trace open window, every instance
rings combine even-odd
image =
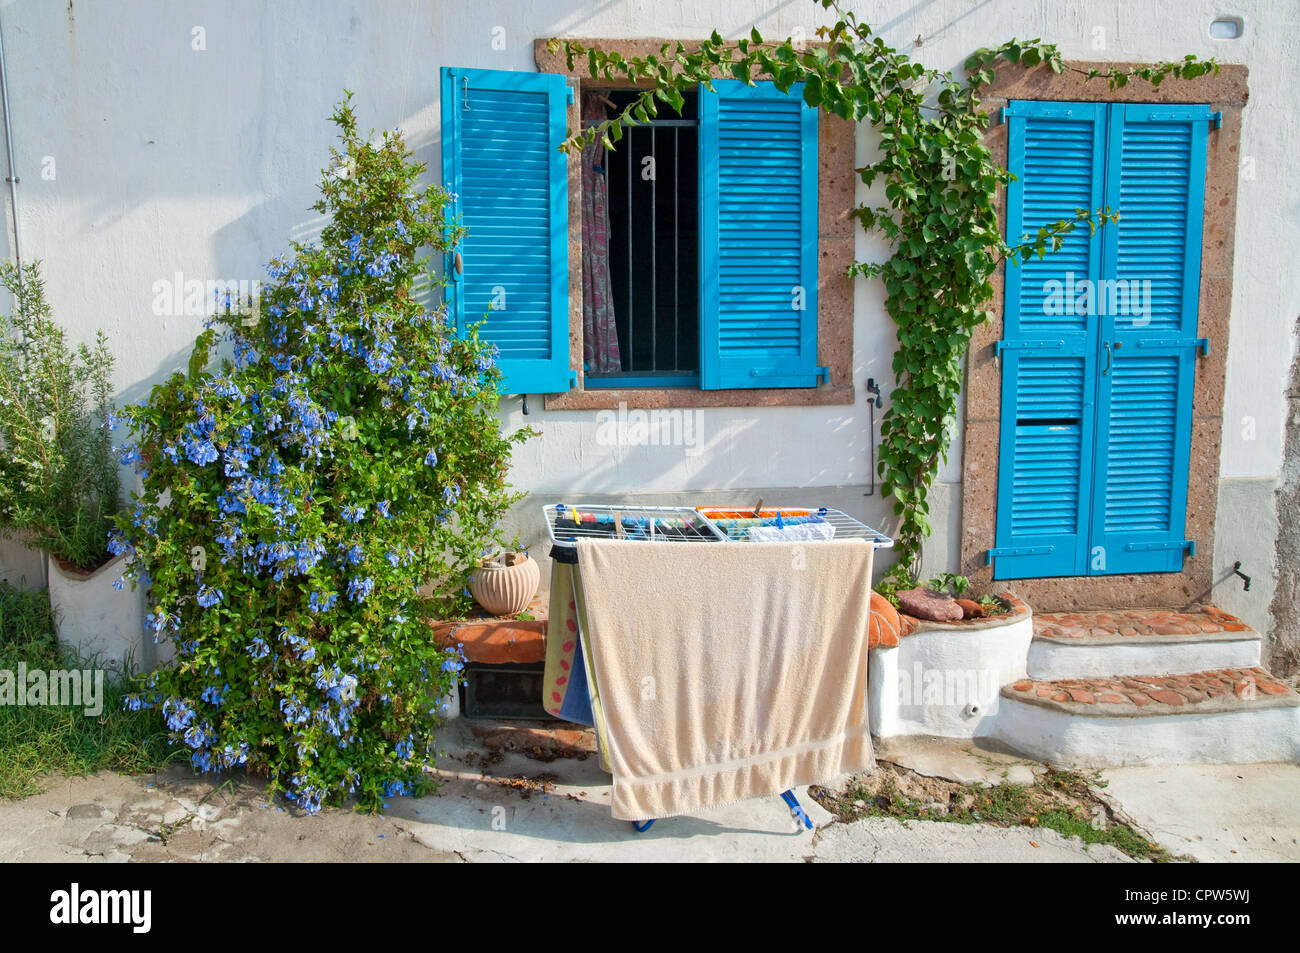
[[[801,87],[782,94],[771,84],[718,80],[691,95],[682,115],[628,131],[615,154],[593,146],[582,156],[584,261],[570,262],[567,161],[557,148],[564,137],[568,88],[560,75],[443,69],[443,171],[469,235],[449,262],[449,303],[460,326],[486,316],[485,336],[500,346],[505,393],[563,392],[574,379],[568,356],[569,268],[583,268],[584,377],[587,387],[677,386],[722,389],[815,387],[824,373],[817,365],[817,113],[803,104]],[[618,109],[634,93],[605,90],[601,109]]]

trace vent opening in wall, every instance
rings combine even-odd
[[[1242,34],[1245,27],[1241,17],[1220,17],[1211,22],[1209,30],[1211,38],[1218,39],[1238,39]]]

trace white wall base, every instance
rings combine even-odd
[[[15,588],[26,590],[38,590],[44,585],[43,552],[26,546],[20,538],[9,536],[0,536],[0,580]]]
[[[1146,675],[1157,676],[1231,668],[1249,668],[1261,665],[1261,640],[1256,635],[1248,639],[1216,640],[1149,641],[1145,639],[1113,644],[1070,644],[1034,638],[1028,650],[1027,672],[1029,677],[1038,680]]]
[[[1000,687],[1026,676],[1025,660],[1033,631],[1031,614],[1025,614],[1006,624],[979,628],[956,626],[920,630],[902,639],[898,648],[877,647],[869,652],[869,702],[871,730],[878,737],[919,734],[947,737],[971,737],[991,735],[1001,702]]]
[[[1072,713],[1002,697],[995,736],[1018,752],[1040,760],[1089,768],[1138,764],[1264,762],[1300,762],[1300,707],[1278,707],[1200,714],[1178,714],[1120,717]]]

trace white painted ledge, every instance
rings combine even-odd
[[[1027,673],[1034,680],[1050,680],[1138,675],[1158,676],[1232,668],[1249,668],[1261,665],[1261,643],[1257,634],[1251,633],[1251,638],[1202,640],[1190,636],[1179,640],[1152,640],[1135,638],[1131,642],[1095,644],[1080,640],[1079,645],[1041,639],[1033,639],[1028,650]]]
[[[1300,707],[1286,706],[1199,713],[1177,713],[1122,717],[1067,712],[1003,697],[994,736],[1020,753],[1057,764],[1091,768],[1144,764],[1261,762],[1300,762]]]

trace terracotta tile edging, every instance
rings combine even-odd
[[[809,388],[780,388],[745,390],[704,390],[696,388],[669,388],[585,389],[583,385],[582,314],[581,168],[579,154],[569,156],[570,366],[579,376],[576,389],[543,397],[546,410],[648,409],[783,406],[851,406],[856,400],[853,371],[854,318],[853,285],[846,272],[854,257],[855,225],[849,213],[855,206],[855,130],[851,122],[819,113],[818,150],[818,191],[817,364],[828,368],[830,380]],[[534,39],[534,60],[539,72],[562,74],[572,79],[578,94],[568,112],[568,128],[577,128],[582,87],[602,89],[635,85],[590,78],[582,60],[570,73],[563,53],[553,54],[546,50],[547,38]],[[657,54],[663,43],[677,44],[677,40],[650,38],[629,39],[566,37],[562,38],[628,57]],[[681,40],[688,49],[701,40]]]
[[[1212,714],[1300,706],[1300,695],[1261,667],[1223,669],[1169,676],[1125,676],[1047,680],[1023,679],[1002,687],[1000,693],[1002,697],[1071,714],[1122,718],[1182,714]]]
[[[1092,607],[1189,605],[1206,597],[1212,586],[1227,352],[1229,340],[1241,111],[1249,96],[1247,66],[1221,65],[1220,73],[1189,80],[1168,79],[1158,87],[1137,79],[1122,89],[1110,90],[1105,80],[1085,81],[1082,74],[1068,70],[1058,75],[1045,68],[1004,67],[983,91],[983,106],[992,117],[1009,99],[1111,102],[1207,103],[1223,114],[1222,128],[1209,133],[1197,335],[1211,339],[1211,354],[1196,361],[1185,538],[1197,541],[1197,554],[1186,558],[1182,572],[1006,580],[1044,612]],[[1001,369],[992,347],[1003,335],[1005,263],[990,280],[994,289],[990,321],[974,330],[967,358],[961,497],[960,571],[979,586],[992,585],[992,569],[986,565],[985,550],[995,545],[999,450],[1001,438]],[[999,165],[1007,166],[1007,125],[993,124],[985,131],[985,141]],[[1140,63],[1067,63],[1077,69],[1136,66]],[[994,204],[1000,221],[1006,222],[1006,190],[1000,189]]]
[[[1006,612],[990,617],[964,619],[958,622],[940,622],[918,618],[900,612],[900,639],[931,631],[964,632],[983,631],[1001,627],[1022,621],[1027,617],[1032,618],[1032,611],[1024,601],[1010,592],[995,595],[1009,608]]]

